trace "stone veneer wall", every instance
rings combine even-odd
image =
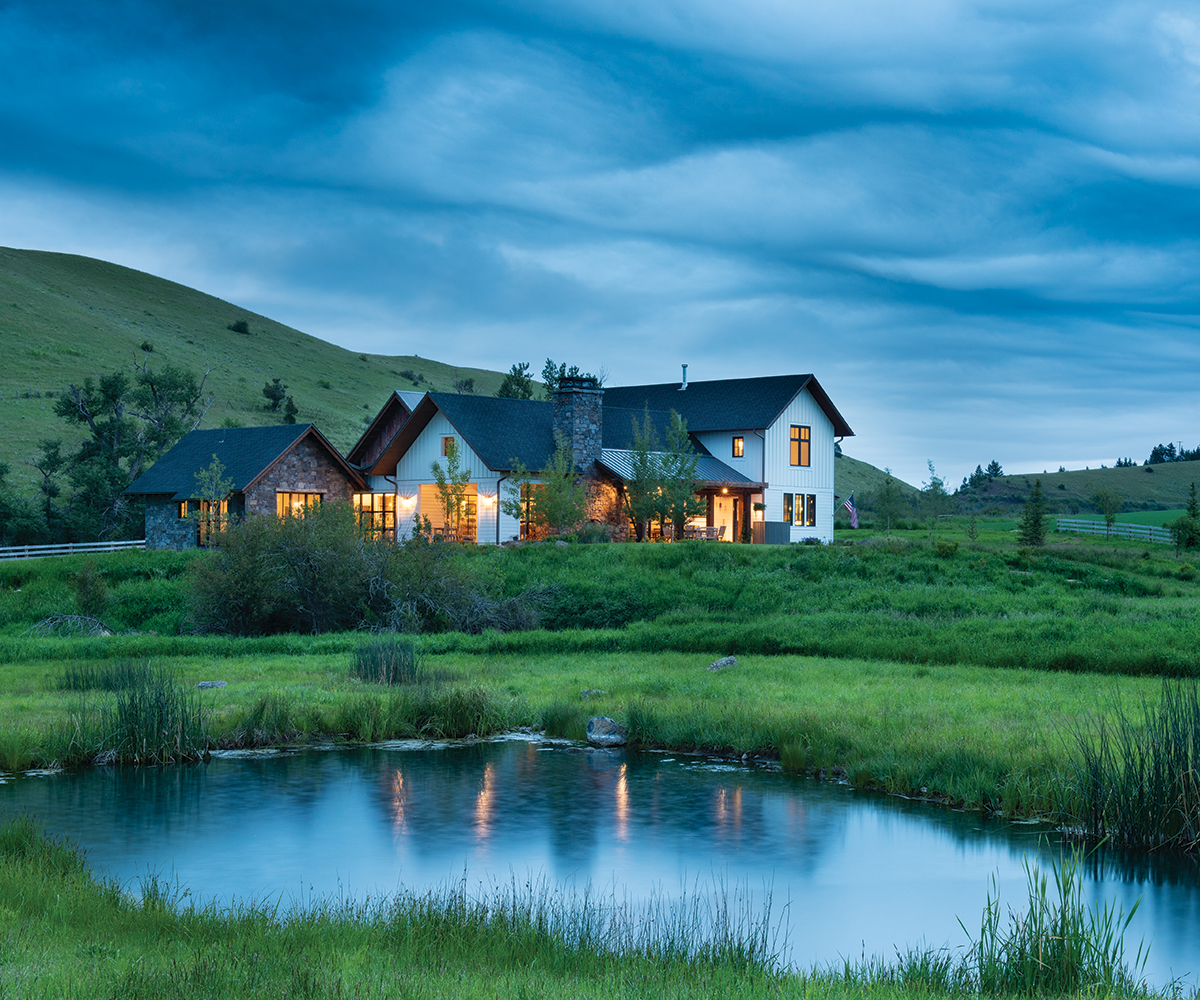
[[[322,503],[340,500],[350,501],[356,487],[326,448],[313,435],[304,438],[272,465],[268,470],[245,494],[245,511],[247,515],[260,514],[276,515],[276,493],[280,491],[324,494]]]
[[[617,486],[607,479],[598,478],[594,476],[588,478],[588,521],[600,523],[607,526],[614,542],[626,541],[630,533],[630,524],[623,508],[623,499]]]
[[[168,496],[146,496],[145,517],[145,534],[147,548],[159,550],[184,550],[196,547],[197,526],[195,520],[179,518],[179,503]]]
[[[602,411],[603,389],[569,388],[553,393],[553,427],[556,433],[561,433],[571,447],[578,466],[585,470],[590,469],[601,456],[602,446]]]

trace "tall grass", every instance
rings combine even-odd
[[[206,716],[197,694],[179,684],[170,670],[146,661],[100,708],[99,723],[104,740],[96,755],[97,762],[142,765],[166,764],[201,758],[208,752],[210,743]]]
[[[1148,953],[1139,945],[1132,971],[1126,963],[1124,936],[1141,900],[1127,913],[1110,902],[1091,909],[1084,901],[1080,854],[1073,852],[1050,865],[1057,900],[1049,896],[1050,878],[1027,859],[1024,864],[1028,889],[1028,908],[1022,914],[1012,910],[1006,927],[1002,920],[999,896],[988,895],[979,934],[965,959],[980,992],[989,995],[1041,996],[1133,990]]]
[[[381,636],[358,646],[351,659],[350,675],[369,682],[389,686],[396,684],[414,684],[421,678],[423,664],[414,642],[410,639],[393,636]]]
[[[1078,861],[1062,861],[1049,881],[1029,867],[1029,909],[1003,924],[998,899],[988,898],[978,940],[964,952],[915,948],[888,962],[877,958],[833,969],[791,970],[779,937],[785,923],[773,914],[770,893],[757,901],[747,890],[722,884],[634,903],[616,894],[556,887],[545,880],[516,878],[470,891],[464,880],[423,892],[404,891],[381,899],[328,898],[288,909],[272,903],[198,906],[176,887],[150,877],[132,892],[88,874],[82,854],[66,843],[45,838],[27,818],[0,825],[0,911],[13,914],[21,930],[5,940],[5,987],[18,996],[25,969],[37,969],[37,996],[68,995],[214,997],[271,996],[612,996],[645,998],[804,997],[864,994],[880,997],[979,996],[1152,996],[1124,961],[1123,936],[1129,918],[1109,907],[1090,910],[1083,904]]]
[[[1065,826],[1092,840],[1104,839],[1117,846],[1145,850],[1171,848],[1194,852],[1200,844],[1200,691],[1196,681],[1164,680],[1158,705],[1142,704],[1142,718],[1133,718],[1118,702],[1109,718],[1086,719],[1074,731],[1074,753],[1067,779],[1067,792],[1061,811]]]

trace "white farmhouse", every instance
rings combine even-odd
[[[448,393],[394,393],[346,458],[365,478],[371,492],[355,496],[363,518],[403,527],[416,515],[429,518],[437,532],[446,530],[432,470],[435,460],[444,464],[451,446],[471,473],[465,514],[454,531],[459,540],[495,544],[525,536],[526,526],[500,511],[499,499],[516,462],[533,471],[546,466],[560,432],[572,446],[578,469],[594,483],[591,519],[609,524],[616,538],[630,530],[621,505],[623,482],[629,471],[634,422],[649,414],[656,427],[665,427],[672,409],[684,417],[699,458],[697,493],[707,500],[707,514],[695,520],[696,535],[731,542],[797,542],[811,537],[827,543],[833,539],[835,441],[854,433],[816,380],[808,374],[687,382],[686,367],[680,383],[599,388],[592,379],[567,379],[551,401],[519,400]]]

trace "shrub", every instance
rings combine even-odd
[[[92,618],[99,618],[104,612],[108,605],[107,585],[94,560],[90,559],[83,563],[71,579],[71,586],[74,593],[76,604],[83,615]]]
[[[244,335],[250,335],[251,333],[247,320],[243,319],[239,319],[227,325],[227,330]]]
[[[958,541],[948,541],[938,540],[936,543],[936,554],[938,558],[944,559],[948,559],[954,556],[959,547]]]

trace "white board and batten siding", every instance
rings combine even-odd
[[[835,438],[833,424],[807,389],[798,394],[765,432],[765,446],[762,478],[769,486],[763,501],[767,506],[766,520],[780,520],[783,515],[783,493],[810,494],[817,496],[817,522],[815,527],[792,526],[790,539],[795,542],[814,536],[827,543],[833,541],[834,500],[834,448]],[[811,427],[810,465],[806,467],[790,465],[790,432],[793,425]]]
[[[747,429],[698,433],[694,436],[713,456],[753,482],[765,481],[762,476],[763,462],[763,441],[761,430]],[[744,456],[740,458],[733,457],[733,441],[735,437],[742,437],[744,447]]]
[[[470,470],[470,481],[477,495],[477,543],[494,544],[508,540],[519,532],[519,524],[515,519],[500,512],[497,486],[503,491],[503,473],[490,469],[472,449],[444,415],[438,411],[400,460],[396,470],[398,526],[402,535],[409,530],[414,516],[428,517],[435,528],[440,528],[445,517],[430,485],[433,481],[432,465],[436,461],[446,468],[446,459],[442,452],[442,440],[446,437],[454,437],[461,468]],[[496,498],[486,503],[484,497]],[[385,480],[387,490],[392,484]]]

